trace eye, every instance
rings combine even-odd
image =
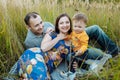
[[[76,27],[78,26],[73,26]]]
[[[82,28],[82,26],[77,26],[80,28]]]
[[[44,23],[42,22],[41,20],[40,24]]]
[[[71,22],[67,21],[66,21],[67,24]]]
[[[58,23],[61,24],[63,24],[63,22]]]
[[[40,24],[36,24],[35,27],[38,27],[39,25]]]

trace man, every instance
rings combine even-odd
[[[39,14],[35,12],[31,12],[27,14],[24,19],[25,23],[27,26],[28,30],[26,38],[24,42],[26,50],[27,49],[35,47],[40,47],[41,43],[42,40],[46,32],[47,33],[48,33],[54,30],[54,26],[49,22],[43,22]],[[18,60],[13,67],[11,69],[9,73],[9,74],[15,76],[13,75],[18,75],[17,69],[18,67]],[[14,79],[8,76],[9,77],[5,79],[8,79],[12,80]]]
[[[32,13],[28,13],[25,18],[24,20],[27,26],[28,30],[28,32],[24,43],[26,48],[28,49],[29,48],[36,47],[40,47],[42,39],[43,39],[45,33],[47,33],[53,30],[54,28],[54,27],[51,23],[47,22],[43,22],[39,14],[35,12],[30,12]]]

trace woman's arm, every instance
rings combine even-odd
[[[60,40],[64,39],[66,37],[62,34],[58,34],[57,37],[56,36],[53,40],[49,34],[46,34],[43,39],[41,43],[41,48],[43,52],[45,52],[53,48],[58,42]]]

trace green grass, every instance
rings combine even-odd
[[[64,12],[68,13],[70,16],[71,18],[78,10],[79,12],[81,11],[88,15],[89,20],[88,25],[88,26],[91,25],[96,24],[100,26],[106,32],[108,36],[120,46],[120,29],[119,31],[120,25],[120,3],[116,3],[115,1],[120,2],[116,0],[112,0],[109,2],[105,0],[100,0],[102,1],[98,3],[96,2],[92,2],[88,3],[82,2],[76,2],[79,0],[74,0],[74,2],[72,2],[68,0],[64,1],[56,0],[52,1],[54,0],[0,0],[0,43],[0,77],[4,76],[8,73],[10,69],[13,65],[18,59],[22,53],[23,53],[24,49],[23,43],[26,36],[27,30],[24,22],[24,18],[27,13],[33,11],[38,12],[41,16],[44,22],[45,21],[49,21],[54,24],[56,17],[60,14]],[[102,72],[100,72],[100,79],[104,79],[107,80],[109,79],[114,80],[118,80],[120,75],[120,70],[119,72],[120,66],[120,57],[117,58],[114,58],[109,61],[109,64],[106,64],[105,69],[104,68]],[[96,76],[86,76],[88,77],[83,77],[83,80],[86,79],[93,80],[97,80]]]

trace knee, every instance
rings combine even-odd
[[[95,25],[91,26],[93,27],[92,31],[93,29],[93,33],[98,34],[104,33],[103,32],[103,30],[99,27],[101,26]]]
[[[96,25],[94,25],[92,26],[95,31],[97,31],[101,30],[100,26]]]

